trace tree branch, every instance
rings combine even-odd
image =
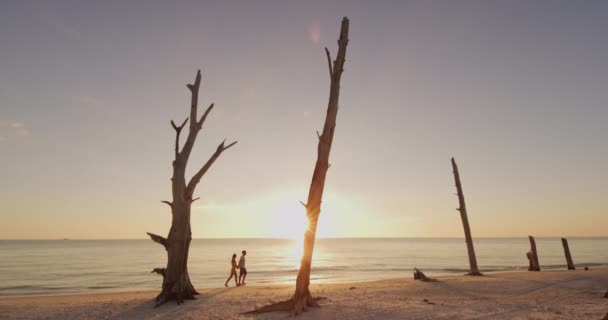
[[[304,208],[307,208],[307,205],[302,201],[300,201],[300,203],[303,207],[304,205]]]
[[[199,121],[196,120],[197,112],[198,99],[198,95],[201,79],[201,74],[199,69],[194,84],[189,84],[187,85],[190,90],[192,94],[192,107],[190,115],[190,126],[188,136],[183,148],[181,152],[182,157],[187,162],[195,142],[198,133],[202,127],[203,124],[208,115],[214,107],[213,103],[208,107]]]
[[[158,243],[162,245],[163,245],[164,248],[167,249],[167,239],[158,235],[157,235],[147,232],[147,233],[153,241]]]
[[[171,125],[176,132],[175,150],[175,154],[176,160],[179,153],[179,140],[181,132],[181,131],[188,120],[190,118],[186,118],[180,126],[178,126],[173,122],[175,121],[171,120]]]
[[[192,199],[191,202],[192,203],[200,199],[200,197],[199,197]]]
[[[164,278],[166,271],[166,269],[164,268],[155,268],[150,272],[153,273],[157,273],[163,276]]]
[[[169,201],[161,201],[161,202],[166,204],[170,206],[172,209],[173,207],[173,203]]]
[[[327,47],[325,47],[326,57],[327,55],[327,60],[329,68],[329,72],[330,78],[331,80],[333,77],[333,69],[331,59],[330,53]]]
[[[200,68],[197,72],[195,79],[194,84],[187,84],[188,89],[191,91],[191,101],[190,124],[190,131],[193,131],[196,125],[197,114],[198,96],[200,86],[201,78],[201,73]]]
[[[205,121],[207,117],[210,112],[214,107],[214,103],[211,103],[209,107],[206,110],[201,118],[198,123],[198,126],[199,130],[202,128],[203,124]]]
[[[193,193],[196,186],[212,165],[217,159],[221,154],[224,151],[235,145],[238,142],[236,141],[232,143],[225,147],[225,139],[217,148],[213,155],[210,158],[203,166],[191,179],[187,186],[186,190],[186,194],[191,197]]]

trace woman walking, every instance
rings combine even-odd
[[[225,287],[228,287],[228,283],[232,277],[234,277],[236,286],[239,286],[238,278],[236,269],[238,268],[237,266],[236,259],[237,255],[235,254],[233,254],[231,262],[231,269],[229,278],[226,280]]]

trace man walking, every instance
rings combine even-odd
[[[242,251],[242,255],[240,258],[239,263],[238,265],[240,270],[239,281],[240,285],[244,285],[246,284],[245,281],[247,274],[246,263],[246,259],[245,257],[247,253],[246,250],[244,250]]]

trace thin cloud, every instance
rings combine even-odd
[[[7,141],[10,137],[21,136],[25,136],[30,134],[30,131],[23,122],[17,121],[11,121],[13,122],[0,123],[0,141]]]
[[[21,136],[26,135],[27,135],[30,133],[29,131],[22,122],[12,122],[11,124],[10,122],[10,127],[14,130],[14,134]]]

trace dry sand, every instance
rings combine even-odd
[[[592,270],[497,273],[481,277],[459,276],[438,277],[439,282],[426,283],[407,279],[396,279],[361,283],[312,285],[313,295],[327,297],[321,302],[321,308],[316,308],[296,318],[298,319],[504,319],[602,319],[608,311],[608,299],[602,297],[608,287],[608,268],[596,268]],[[156,292],[143,292],[0,298],[0,319],[180,319],[281,319],[290,318],[287,313],[272,313],[253,316],[246,316],[241,313],[273,301],[278,301],[288,298],[293,289],[293,286],[250,286],[205,290],[197,300],[185,302],[181,307],[172,302],[154,309],[152,299]]]

